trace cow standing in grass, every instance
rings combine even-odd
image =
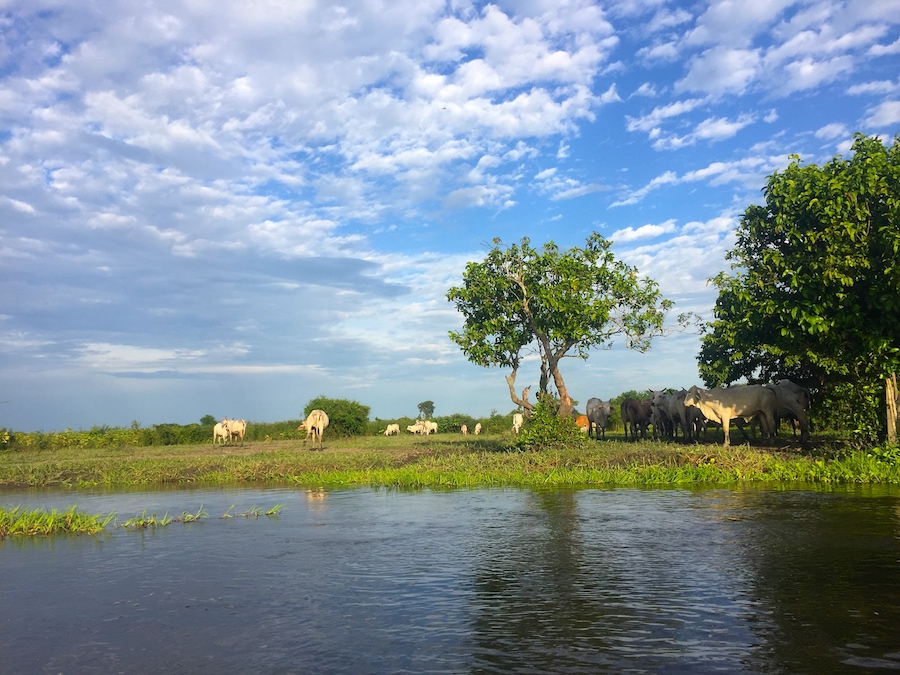
[[[307,434],[304,444],[304,446],[309,439],[311,435],[314,443],[318,440],[319,450],[323,449],[322,440],[323,434],[329,423],[328,415],[323,411],[317,409],[310,412],[309,416],[299,425],[298,430],[305,430]]]

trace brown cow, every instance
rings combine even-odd
[[[583,432],[587,432],[589,428],[589,421],[587,415],[578,415],[575,420],[576,426]]]
[[[638,432],[640,432],[641,438],[646,440],[647,428],[651,421],[652,410],[649,401],[640,401],[630,398],[625,398],[620,405],[620,410],[625,429],[625,435],[627,439],[629,435],[629,424],[631,431],[631,440],[636,442]]]

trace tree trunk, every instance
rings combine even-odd
[[[567,389],[558,367],[558,360],[549,363],[549,369],[555,385],[560,397],[560,405],[557,417],[564,418],[571,415],[574,407],[571,398],[568,393]]]
[[[897,375],[895,373],[885,379],[886,405],[887,435],[888,443],[896,445],[897,441],[898,409]]]
[[[517,373],[517,369],[515,366],[509,376],[504,376],[508,384],[512,402],[523,408],[526,416],[530,417],[534,406],[530,402],[528,399],[528,393],[530,389],[530,386],[524,388],[522,394],[521,398],[517,396],[514,386]]]

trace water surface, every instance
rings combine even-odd
[[[0,505],[65,508],[73,504],[90,513],[117,512],[119,523],[142,512],[175,515],[204,508],[209,519],[139,532],[109,527],[104,534],[0,541],[0,671],[14,673],[293,673],[517,673],[664,672],[857,673],[900,669],[900,491],[656,490],[628,489],[557,491],[496,490],[403,492],[365,489],[328,492],[324,498],[301,489],[209,489],[124,493],[36,491],[0,494]],[[285,504],[278,518],[219,518],[234,504],[231,514]]]

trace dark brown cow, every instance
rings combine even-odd
[[[651,421],[652,411],[649,400],[645,401],[639,401],[631,398],[627,398],[620,404],[620,410],[625,429],[625,433],[626,439],[629,435],[629,425],[631,430],[631,440],[636,442],[639,431],[642,439],[646,439],[647,432],[647,428]]]

